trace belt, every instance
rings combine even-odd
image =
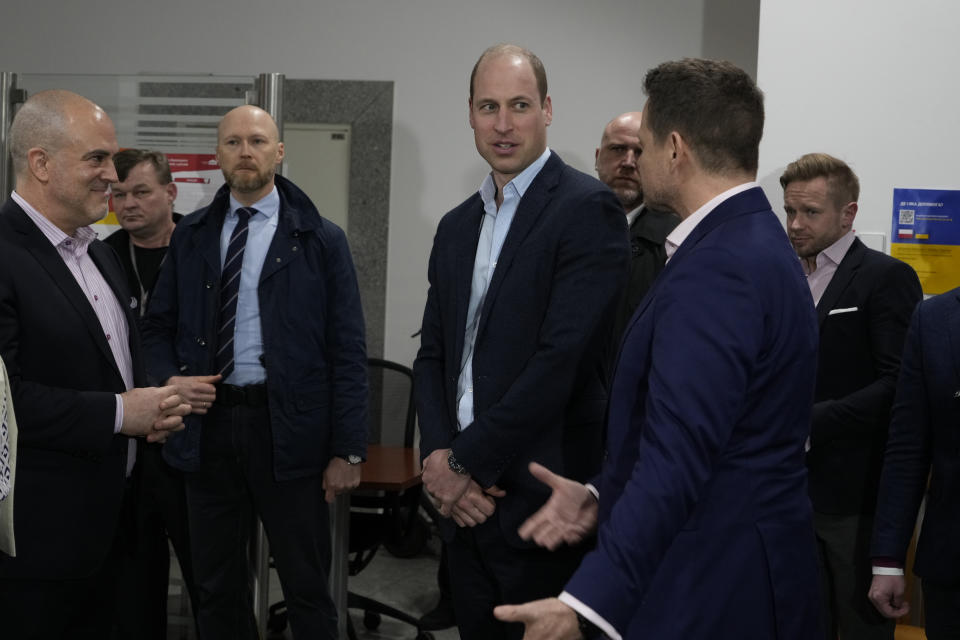
[[[240,386],[222,383],[217,388],[215,404],[225,407],[243,406],[254,408],[266,406],[268,399],[267,388],[265,383]]]

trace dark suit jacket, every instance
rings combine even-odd
[[[913,315],[903,354],[879,491],[871,552],[871,556],[893,558],[904,561],[929,476],[929,489],[922,529],[915,557],[914,572],[925,581],[953,589],[960,587],[960,292],[959,288],[919,303]]]
[[[8,200],[0,210],[0,351],[9,371],[19,429],[17,490],[15,506],[17,557],[0,559],[0,578],[28,577],[50,579],[75,578],[91,574],[102,564],[115,537],[124,487],[128,437],[113,434],[116,409],[115,395],[126,389],[95,312],[54,247],[14,201]],[[113,250],[96,240],[88,251],[126,312],[136,385],[143,385],[143,366],[135,318],[131,311],[123,271]]]
[[[137,272],[134,268],[130,248],[130,237],[128,232],[121,228],[104,238],[104,242],[114,249],[127,276],[128,286],[129,291],[136,297],[139,305],[140,295],[140,281],[137,276]],[[149,295],[159,275],[159,269],[153,279],[143,283]],[[174,222],[177,223],[184,217],[180,214],[173,213]]]
[[[548,489],[529,474],[527,466],[532,459],[563,475],[584,480],[597,472],[601,455],[601,429],[607,394],[608,349],[615,305],[626,278],[627,258],[626,227],[623,211],[612,194],[601,182],[566,165],[553,153],[520,201],[484,301],[474,351],[474,423],[458,433],[456,398],[472,272],[484,206],[476,193],[440,220],[429,264],[429,288],[422,326],[421,347],[414,365],[416,402],[421,432],[421,455],[452,446],[455,455],[482,487],[497,485],[508,493],[497,505],[503,535],[517,546],[525,545],[515,533],[520,524],[546,501]]]
[[[614,331],[617,344],[637,307],[657,276],[662,270],[666,261],[665,239],[680,222],[680,217],[673,213],[656,210],[643,206],[629,228],[629,237],[631,254],[628,280],[623,295]]]
[[[655,638],[662,640],[718,637],[762,640],[816,638],[819,601],[815,545],[803,457],[812,404],[817,336],[815,315],[808,287],[783,230],[759,187],[732,196],[707,215],[683,242],[640,305],[625,336],[613,380],[607,426],[607,456],[601,478],[598,541],[565,589],[600,615],[628,639]]]
[[[815,511],[826,514],[847,515],[873,512],[901,353],[911,314],[922,296],[919,278],[909,265],[866,246],[856,238],[836,271],[817,307],[820,329],[819,359],[811,435],[811,449],[807,456],[811,497]]]

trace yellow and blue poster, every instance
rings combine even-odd
[[[942,293],[960,285],[960,190],[894,189],[892,230],[891,255],[913,266],[919,277],[925,294],[937,294]]]

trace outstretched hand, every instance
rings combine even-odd
[[[495,617],[504,622],[519,622],[525,625],[523,640],[577,640],[582,637],[574,610],[556,598],[549,598],[520,605],[502,605],[495,608],[494,613]]]
[[[517,532],[523,540],[532,540],[537,544],[550,550],[554,550],[563,544],[576,544],[595,531],[598,517],[598,504],[592,493],[582,484],[555,474],[545,467],[532,461],[529,466],[530,474],[552,489],[551,496],[543,506],[523,523]]]

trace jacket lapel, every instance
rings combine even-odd
[[[722,202],[701,221],[689,234],[666,264],[663,271],[659,274],[635,311],[624,333],[624,339],[632,326],[643,313],[646,308],[655,297],[656,292],[664,281],[668,279],[670,271],[703,239],[714,229],[720,225],[741,215],[757,213],[771,210],[770,204],[760,187],[754,187],[731,197]]]
[[[458,369],[463,347],[468,310],[472,284],[472,276],[479,236],[480,227],[484,214],[483,202],[480,196],[476,194],[475,198],[476,204],[468,214],[464,216],[456,233],[455,264],[454,280],[455,284],[455,340],[453,354],[456,354]],[[442,269],[446,265],[437,265]]]
[[[853,243],[841,261],[822,296],[817,307],[818,322],[821,326],[830,312],[835,306],[840,297],[854,278],[861,264],[866,251],[865,245],[856,237]]]
[[[145,382],[141,374],[144,370],[144,365],[140,348],[139,321],[133,305],[137,304],[137,299],[132,297],[126,286],[126,276],[117,266],[115,259],[106,252],[111,251],[106,244],[95,241],[90,246],[88,251],[92,260],[113,292],[124,314],[128,329],[128,339],[135,386],[142,386]],[[111,350],[110,355],[110,361],[116,365]],[[119,370],[114,366],[115,370],[120,374]]]
[[[24,245],[27,250],[49,275],[64,297],[74,308],[84,324],[97,347],[119,376],[119,370],[108,344],[102,327],[94,311],[82,290],[56,249],[22,210],[19,206],[11,202],[12,206],[6,209],[5,214],[10,216],[15,229],[24,235]],[[122,306],[128,297],[118,297]],[[112,288],[115,283],[105,276]]]
[[[287,207],[281,194],[281,205],[278,211],[278,225],[273,237],[262,267],[259,282],[262,283],[268,278],[281,269],[287,267],[293,260],[297,259],[303,254],[301,236],[300,212]]]
[[[559,180],[560,174],[565,165],[556,153],[552,152],[540,172],[530,185],[520,200],[498,258],[496,267],[485,298],[478,329],[478,340],[484,329],[499,290],[520,248],[550,202]]]

